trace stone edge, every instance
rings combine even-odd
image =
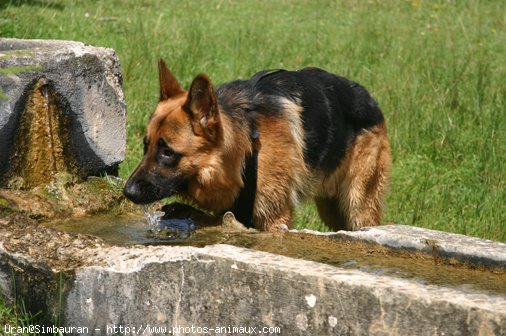
[[[332,238],[343,239],[349,239],[377,244],[395,249],[406,249],[428,253],[439,257],[448,258],[454,258],[462,262],[472,265],[506,269],[506,244],[490,240],[486,240],[475,237],[470,237],[464,235],[404,225],[384,225],[376,227],[367,227],[357,231],[340,231],[332,233],[324,233],[308,230],[293,230],[290,232],[297,232],[322,235]]]

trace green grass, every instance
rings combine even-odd
[[[7,326],[9,333],[7,334],[13,334],[21,336],[25,336],[34,335],[33,333],[26,332],[17,333],[18,330],[25,331],[30,331],[30,327],[35,320],[33,316],[25,310],[23,305],[8,305],[4,303],[0,294],[0,335],[4,335]],[[9,327],[16,328],[11,330]]]
[[[6,1],[0,3],[0,37],[79,40],[92,45],[115,48],[122,65],[128,113],[128,155],[120,170],[123,177],[133,170],[141,155],[144,126],[158,98],[156,59],[162,56],[186,88],[196,73],[207,72],[216,83],[250,76],[260,69],[281,67],[291,69],[314,65],[348,77],[365,85],[378,100],[386,116],[394,155],[393,179],[384,222],[402,223],[506,241],[506,188],[505,184],[506,142],[506,29],[504,1],[224,1],[194,1],[130,0],[102,1],[80,0],[68,1],[58,0]],[[313,205],[309,204],[297,213],[297,227],[321,228]]]

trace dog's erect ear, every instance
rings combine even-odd
[[[167,67],[164,61],[160,57],[159,62],[159,70],[160,92],[160,101],[168,99],[179,94],[183,93],[184,91],[181,86],[177,80]]]
[[[185,103],[184,108],[190,115],[194,125],[194,131],[200,134],[199,130],[202,131],[213,139],[216,137],[219,126],[219,119],[218,106],[213,86],[209,77],[205,74],[199,74],[193,81],[190,88],[187,100]]]

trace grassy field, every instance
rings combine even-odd
[[[35,39],[67,39],[115,49],[122,64],[128,113],[128,158],[121,167],[121,176],[128,176],[141,156],[144,126],[158,98],[156,59],[163,57],[185,87],[198,72],[207,72],[216,83],[250,76],[258,70],[269,68],[295,69],[310,65],[317,66],[348,77],[365,85],[377,99],[386,115],[394,156],[393,178],[384,223],[402,223],[506,241],[506,188],[505,184],[506,142],[506,29],[504,1],[246,1],[78,0],[31,0],[19,1],[0,0],[0,36]],[[313,204],[308,204],[297,213],[296,227],[321,228]]]
[[[238,78],[247,78],[260,69],[279,68],[295,69],[310,65],[317,66],[348,77],[365,85],[377,99],[386,115],[394,156],[393,180],[384,223],[402,223],[506,241],[506,139],[506,25],[504,1],[351,1],[244,1],[82,0],[0,0],[0,37],[79,40],[92,45],[115,48],[122,64],[128,112],[128,158],[121,167],[121,175],[126,177],[140,160],[144,126],[158,98],[156,59],[162,56],[186,87],[198,72],[207,72],[216,83]],[[297,211],[296,227],[323,228],[311,203]],[[18,309],[6,308],[0,303],[0,324],[28,325],[30,319]]]

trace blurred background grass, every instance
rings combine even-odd
[[[33,39],[60,39],[81,41],[91,45],[114,48],[122,64],[128,115],[127,158],[119,170],[123,177],[128,176],[140,159],[145,124],[158,99],[157,59],[162,56],[186,88],[196,73],[207,72],[216,83],[248,77],[263,68],[279,68],[296,69],[311,65],[348,77],[366,86],[378,101],[385,114],[394,155],[393,177],[384,222],[407,224],[506,241],[506,190],[505,185],[506,115],[506,4],[501,0],[475,1],[351,1],[252,1],[72,0],[0,0],[0,36]],[[324,230],[313,205],[309,203],[297,211],[296,226]]]

